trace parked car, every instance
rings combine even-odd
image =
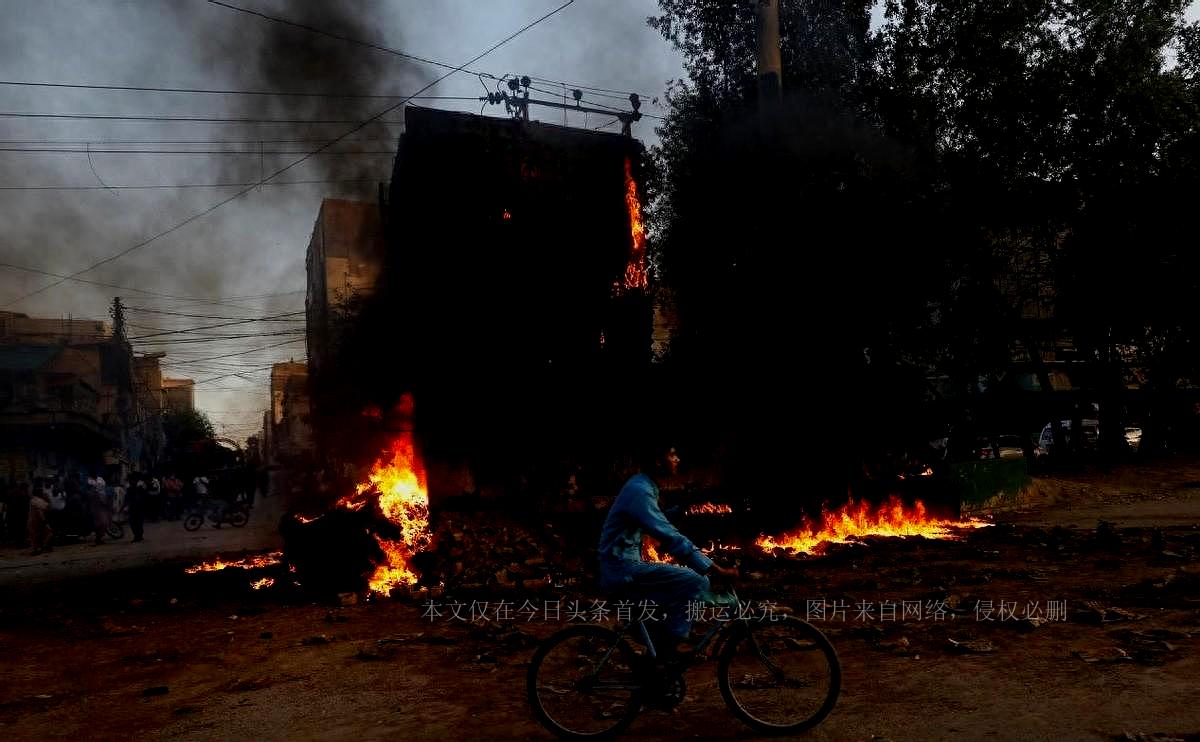
[[[1099,439],[1099,421],[1094,419],[1082,419],[1079,424],[1082,431],[1082,443],[1084,447],[1094,447]],[[1054,440],[1054,427],[1052,423],[1046,423],[1039,436],[1036,454],[1041,457],[1053,450]],[[1074,433],[1071,420],[1063,420],[1059,423],[1065,432],[1066,444],[1070,445]]]
[[[1010,434],[987,437],[981,437],[977,439],[976,448],[977,457],[982,460],[991,459],[1019,459],[1025,457],[1025,449],[1020,436]]]

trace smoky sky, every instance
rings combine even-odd
[[[294,161],[355,124],[63,120],[0,117],[0,149],[79,149],[70,153],[0,151],[0,187],[79,186],[95,190],[0,190],[0,261],[61,274],[71,273],[140,242],[232,195],[237,189],[104,190],[103,186],[252,183]],[[442,75],[446,70],[192,0],[5,0],[0,28],[0,80],[390,96],[408,95]],[[203,304],[69,282],[7,308],[36,316],[104,318],[115,294],[132,307],[130,336],[207,324],[206,320],[150,313],[146,310],[242,317],[272,315],[304,308],[305,252],[322,197],[375,199],[379,182],[389,179],[402,109],[348,136],[330,155],[315,155],[277,177],[277,181],[366,181],[265,186],[82,278],[179,296],[222,299],[225,304]],[[518,74],[661,96],[669,80],[683,75],[678,55],[644,23],[657,9],[653,0],[579,0],[574,5],[471,67],[497,75]],[[556,0],[352,0],[340,1],[230,0],[232,4],[457,65],[559,4]],[[396,103],[395,99],[214,95],[0,86],[1,112],[363,121]],[[242,373],[198,388],[198,402],[226,432],[240,438],[253,431],[266,404],[267,364],[304,356],[304,342],[232,356],[290,338],[271,334],[303,327],[303,323],[263,324],[235,327],[239,334],[261,333],[265,337],[165,344],[135,343],[137,351],[166,351],[167,374],[204,379],[235,371]],[[6,304],[53,279],[0,267],[0,304]],[[478,96],[486,91],[478,78],[458,73],[427,91],[425,95]],[[480,102],[417,99],[413,104],[480,112]],[[570,113],[569,125],[597,127],[610,119]],[[652,144],[654,120],[645,119],[634,135]],[[548,109],[533,116],[563,124],[563,113]],[[110,153],[106,149],[164,150],[155,154]],[[618,99],[596,96],[594,102],[620,106]],[[661,114],[666,110],[648,104],[643,111]],[[563,87],[546,82],[541,87],[563,93]]]

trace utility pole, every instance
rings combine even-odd
[[[757,5],[757,33],[758,87],[760,108],[772,105],[780,99],[782,86],[779,18],[779,0],[755,0]]]
[[[110,314],[113,320],[113,337],[123,343],[126,339],[125,310],[120,297],[114,297]]]
[[[635,92],[629,95],[631,110],[623,111],[612,108],[596,108],[582,105],[583,92],[578,89],[572,91],[575,104],[571,105],[554,101],[531,98],[529,94],[529,88],[532,83],[531,77],[525,76],[518,79],[514,77],[506,82],[510,92],[498,91],[478,98],[486,104],[504,104],[508,113],[525,122],[529,122],[529,108],[531,104],[576,111],[604,115],[611,115],[622,124],[622,133],[630,138],[632,124],[642,118],[640,111],[641,99]]]

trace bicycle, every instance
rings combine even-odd
[[[653,643],[643,620],[624,622],[619,631],[593,624],[568,627],[545,640],[535,652],[528,669],[526,681],[528,699],[537,720],[562,739],[610,739],[628,728],[647,703],[667,711],[681,703],[687,690],[682,671],[658,667]],[[735,591],[722,596],[706,595],[705,604],[726,611],[727,619],[716,623],[695,647],[695,657],[717,657],[717,682],[724,701],[733,714],[756,731],[769,734],[796,734],[813,728],[831,713],[840,692],[841,668],[834,646],[815,626],[793,616],[754,617],[742,610]],[[644,654],[638,654],[625,638],[634,631],[645,648]],[[730,608],[738,615],[729,618]]]

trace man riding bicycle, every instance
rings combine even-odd
[[[671,524],[659,506],[660,489],[655,479],[668,486],[678,484],[679,456],[673,447],[653,456],[624,485],[610,509],[602,529],[599,545],[600,580],[602,589],[628,599],[653,601],[659,620],[648,624],[657,655],[668,663],[685,661],[689,653],[679,646],[688,639],[692,620],[686,607],[710,587],[709,576],[718,576],[732,581],[738,578],[737,569],[718,566]],[[681,565],[641,561],[643,533],[648,534]]]

